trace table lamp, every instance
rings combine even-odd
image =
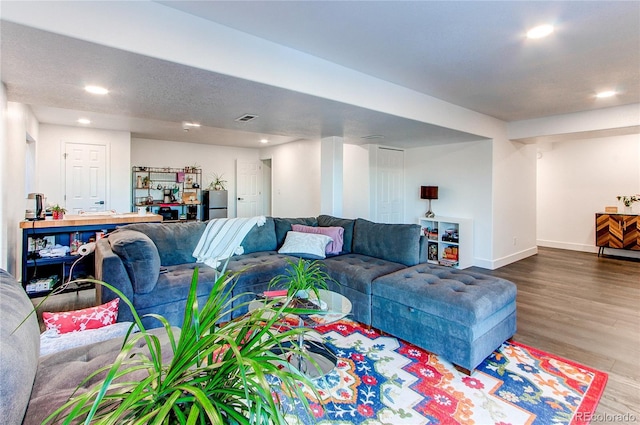
[[[421,186],[420,195],[421,199],[429,199],[429,210],[425,213],[425,217],[430,218],[436,217],[435,216],[431,209],[431,199],[438,199],[438,186]]]

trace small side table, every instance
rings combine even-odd
[[[309,339],[305,337],[301,334],[297,342],[300,348],[304,351],[316,362],[318,367],[303,356],[298,356],[296,366],[300,372],[311,378],[323,376],[333,370],[337,363],[337,358],[333,352],[328,348],[324,344],[320,339]],[[351,313],[352,305],[349,299],[338,293],[326,290],[319,290],[320,299],[323,309],[313,314],[295,315],[298,319],[298,326],[310,328],[335,322],[342,319]],[[250,303],[248,307],[250,312],[264,305],[264,299],[256,299]],[[292,358],[287,360],[291,362]]]

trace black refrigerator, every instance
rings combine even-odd
[[[202,215],[201,220],[204,221],[215,218],[227,218],[228,200],[228,192],[225,190],[204,190],[202,193],[203,198],[202,203]]]

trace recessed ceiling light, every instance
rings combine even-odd
[[[92,122],[88,119],[85,118],[81,118],[77,120],[78,123],[88,125],[86,124],[90,124]]]
[[[262,139],[261,138],[260,143],[264,144],[268,144],[266,143],[270,142],[266,139]]]
[[[89,86],[85,86],[85,90],[90,93],[94,94],[103,95],[109,93],[109,90],[105,88],[99,86],[87,85]]]
[[[554,27],[551,25],[546,24],[548,25],[541,25],[534,28],[533,28],[527,32],[527,38],[534,39],[544,38],[545,37],[549,35],[554,32]]]
[[[615,96],[617,93],[614,91],[604,91],[596,94],[596,97],[599,98],[605,98]]]
[[[202,126],[198,123],[188,122],[183,122],[183,126],[189,127],[193,127],[197,128]]]

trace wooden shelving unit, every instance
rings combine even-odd
[[[202,180],[202,169],[189,167],[181,168],[133,166],[132,169],[132,211],[137,211],[139,207],[146,207],[150,212],[163,215],[165,221],[195,220],[200,217]],[[171,201],[165,203],[165,191],[170,191]]]
[[[428,260],[430,263],[437,264],[463,269],[473,266],[473,227],[472,220],[468,219],[445,217],[435,217],[431,218],[419,218],[418,222],[422,229],[423,234],[428,238]]]

